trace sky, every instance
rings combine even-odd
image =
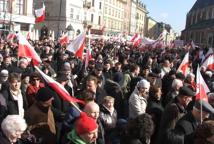
[[[171,25],[174,31],[179,33],[185,28],[186,20],[186,15],[192,7],[196,1],[197,0],[140,0],[146,5],[148,12],[149,10],[149,16],[153,18],[155,20],[159,22],[163,22]]]

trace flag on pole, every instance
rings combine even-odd
[[[69,42],[69,38],[67,34],[65,34],[59,39],[59,43],[62,45],[67,45]]]
[[[196,90],[196,100],[203,100],[208,101],[208,98],[207,93],[210,92],[210,91],[202,76],[200,72],[200,69],[198,65],[196,76],[197,76],[196,79],[196,85],[197,83]]]
[[[91,50],[90,45],[87,49],[85,60],[85,70],[88,66],[88,62],[89,64],[90,59],[92,59],[92,57]]]
[[[13,39],[17,36],[15,34],[11,33],[10,32],[7,36],[7,40],[9,41],[13,41]]]
[[[187,75],[189,71],[188,72],[189,62],[189,52],[187,52],[182,61],[177,71],[178,72],[180,72],[183,73],[186,77]]]
[[[83,53],[85,45],[85,40],[86,36],[85,33],[83,33],[79,35],[67,46],[67,50],[74,53],[76,57],[78,57],[82,59],[83,57]]]
[[[129,41],[134,42],[137,37],[138,39],[138,34],[136,32],[131,38],[131,40]]]
[[[72,96],[70,96],[70,95],[64,87],[59,83],[53,79],[49,76],[44,73],[36,66],[34,66],[36,70],[40,73],[43,78],[52,89],[59,95],[62,99],[67,101],[70,102],[85,104],[85,102],[76,98]]]
[[[214,70],[214,54],[211,54],[202,64],[201,66],[203,66],[207,69]]]
[[[133,45],[134,48],[139,46],[142,42],[142,38],[139,36],[134,40]]]
[[[39,9],[36,9],[35,11],[35,15],[36,17],[35,22],[38,23],[43,22],[45,19],[45,6],[43,1],[43,7]]]
[[[30,44],[25,37],[21,34],[19,34],[18,37],[19,44],[18,47],[18,56],[20,57],[24,57],[31,58],[33,63],[33,65],[38,65],[42,62],[40,57],[35,50]]]

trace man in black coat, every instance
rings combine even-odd
[[[193,144],[194,137],[194,133],[198,125],[205,119],[209,117],[209,114],[214,113],[214,108],[207,102],[203,100],[197,100],[195,104],[193,110],[182,117],[177,123],[175,129],[175,131],[179,133],[180,134],[184,135],[185,139],[185,144]],[[201,110],[202,107],[202,111]],[[200,113],[202,112],[202,114]]]

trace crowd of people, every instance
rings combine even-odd
[[[163,46],[159,48],[153,48],[148,46],[141,48],[135,48],[127,41],[121,41],[96,39],[91,41],[92,56],[86,67],[85,59],[76,58],[75,54],[66,50],[66,45],[61,45],[56,41],[51,40],[48,36],[42,39],[29,41],[41,58],[42,62],[39,67],[45,74],[51,77],[65,88],[71,96],[84,101],[85,104],[72,103],[63,99],[60,95],[49,86],[33,66],[29,58],[21,58],[17,56],[18,46],[18,42],[0,38],[0,144],[113,144],[214,144],[214,70],[207,68],[201,68],[201,73],[210,91],[207,95],[209,100],[202,99],[196,100],[196,92],[197,86],[195,83],[197,66],[202,60],[199,55],[200,52],[206,53],[208,48],[192,48],[188,47],[170,48]],[[189,72],[186,76],[177,70],[184,56],[188,52],[190,53]]]

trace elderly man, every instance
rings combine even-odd
[[[104,136],[104,129],[102,125],[100,119],[99,121],[99,117],[100,109],[98,104],[92,101],[93,102],[90,102],[86,104],[83,111],[87,113],[87,115],[91,117],[97,121],[98,127],[98,138],[96,142],[98,143],[96,144],[103,144],[105,143]]]
[[[175,129],[176,132],[185,136],[185,141],[184,139],[185,144],[190,144],[194,143],[194,133],[198,125],[203,121],[208,118],[210,114],[214,113],[214,109],[208,102],[201,100],[197,101],[196,101],[192,111],[184,115],[177,123]]]
[[[143,79],[144,80],[139,81],[135,87],[135,88],[131,95],[129,99],[129,117],[130,119],[134,119],[138,116],[144,113],[145,113],[147,105],[147,99],[150,86],[150,84],[147,80]]]
[[[87,116],[87,114],[83,112],[81,112],[80,117],[76,120],[74,129],[70,132],[68,133],[67,138],[68,139],[70,144],[90,144],[94,142],[96,142],[98,129],[98,126],[95,120],[96,119],[90,118],[92,117]]]

